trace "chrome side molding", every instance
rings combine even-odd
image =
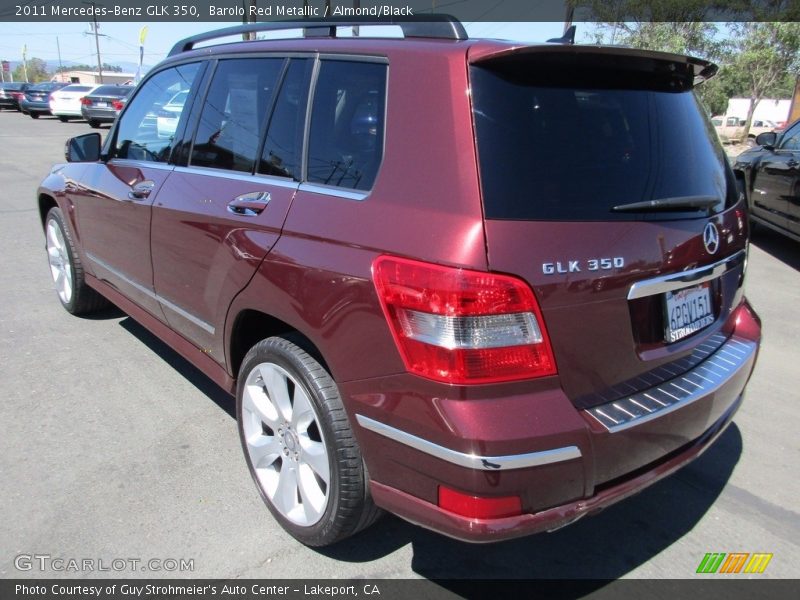
[[[499,456],[483,456],[464,453],[447,448],[357,413],[356,418],[359,425],[364,428],[395,441],[445,461],[470,469],[489,471],[495,471],[519,469],[539,466],[576,459],[581,457],[580,449],[576,446],[571,446],[542,451],[523,454]]]

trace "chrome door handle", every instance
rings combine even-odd
[[[231,201],[227,206],[228,212],[240,216],[255,216],[261,213],[267,206],[271,200],[271,196],[269,192],[261,191],[243,194]]]
[[[140,200],[148,198],[155,186],[154,182],[150,180],[145,180],[134,185],[128,195],[129,200]]]

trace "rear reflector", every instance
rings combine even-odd
[[[556,374],[555,362],[540,310],[530,287],[524,282],[512,277],[437,265],[405,259],[383,256],[373,262],[373,279],[384,311],[401,355],[409,372],[442,382],[460,384],[501,382]]]
[[[521,498],[516,496],[496,497],[480,497],[463,494],[454,490],[440,486],[438,496],[438,505],[445,510],[467,517],[481,519],[500,518],[521,515]]]

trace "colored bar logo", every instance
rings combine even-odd
[[[759,574],[764,572],[773,556],[773,553],[706,553],[697,568],[696,573],[707,574],[728,574],[751,573]]]

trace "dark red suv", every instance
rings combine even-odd
[[[309,546],[333,543],[371,524],[383,510],[464,541],[492,541],[558,528],[645,488],[695,458],[723,431],[739,406],[759,348],[760,321],[743,296],[748,244],[747,215],[739,184],[692,89],[717,70],[707,62],[678,55],[563,43],[532,45],[469,39],[453,19],[427,16],[427,22],[403,21],[404,38],[338,37],[332,23],[305,22],[306,38],[193,46],[221,35],[288,25],[250,25],[186,39],[139,84],[102,146],[98,133],[70,139],[66,164],[55,166],[37,192],[53,279],[61,302],[70,313],[86,313],[111,300],[236,397],[242,448],[258,490],[281,526]]]

